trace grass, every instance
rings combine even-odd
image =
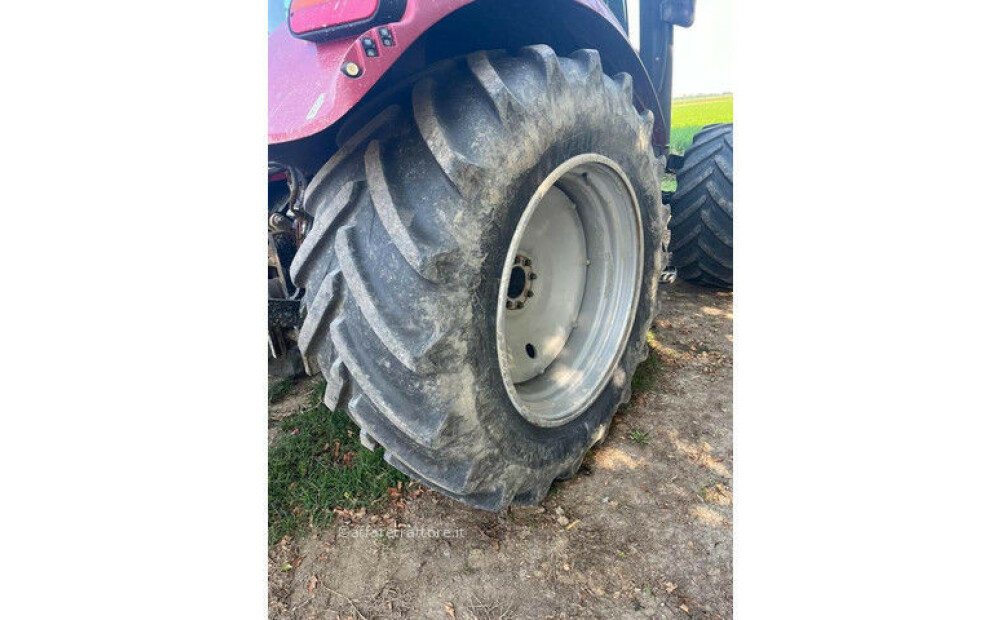
[[[652,345],[655,341],[655,335],[651,332],[647,332],[647,342],[650,346],[649,355],[642,363],[637,366],[632,378],[631,385],[633,397],[646,392],[656,383],[663,365],[661,360],[655,349]]]
[[[683,99],[675,99],[672,104],[671,113],[671,152],[682,155],[690,146],[694,136],[703,126],[716,123],[728,123],[733,121],[733,96],[729,94]],[[668,175],[664,180],[661,187],[663,191],[676,191],[676,181],[673,175]]]
[[[725,95],[673,100],[671,108],[671,128],[700,127],[708,124],[733,122],[733,95]]]
[[[641,445],[647,445],[650,441],[650,433],[638,430],[634,430],[629,433],[629,438],[634,442]]]
[[[273,404],[289,393],[294,385],[294,379],[287,377],[278,380],[268,386],[268,404]]]
[[[361,445],[357,428],[342,411],[331,412],[321,401],[325,385],[320,384],[312,396],[312,404],[299,413],[282,421],[277,439],[269,449],[268,495],[269,543],[273,544],[286,535],[293,535],[310,526],[322,527],[332,521],[335,509],[352,509],[378,505],[386,500],[390,488],[407,481],[407,477],[384,462],[382,448],[373,453]]]

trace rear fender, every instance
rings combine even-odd
[[[269,38],[269,132],[270,158],[284,161],[301,160],[293,151],[327,152],[316,143],[329,143],[339,123],[354,107],[436,61],[482,49],[507,49],[514,52],[523,45],[548,44],[561,56],[581,48],[593,48],[601,52],[603,69],[611,75],[624,71],[632,75],[636,106],[655,112],[653,142],[664,147],[669,137],[651,80],[614,15],[602,0],[410,0],[400,21],[389,24],[395,44],[390,47],[379,45],[379,57],[366,57],[361,41],[367,35],[378,41],[377,29],[345,39],[316,43],[293,37],[286,24],[276,28]],[[350,61],[358,65],[362,75],[352,79],[342,69]],[[298,161],[307,171],[314,165]],[[304,149],[297,149],[296,142],[303,142]]]

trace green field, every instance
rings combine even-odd
[[[690,145],[694,136],[703,126],[715,123],[728,123],[733,121],[733,96],[729,94],[693,98],[675,99],[672,104],[671,111],[671,153],[683,154]],[[676,183],[672,175],[664,180],[663,187],[664,191],[673,191],[676,187]]]

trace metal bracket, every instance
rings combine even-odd
[[[291,281],[290,272],[291,264],[297,250],[294,235],[291,231],[269,231],[268,240],[268,266],[272,269],[281,289],[281,294],[288,299],[295,296],[296,288]]]
[[[670,284],[674,283],[677,277],[677,268],[672,265],[672,254],[668,249],[667,245],[663,244],[662,249],[664,255],[663,268],[659,277],[660,282]],[[661,191],[661,202],[665,205],[669,205],[675,192],[669,191]],[[679,157],[683,161],[683,157],[671,155],[670,157]],[[668,167],[670,161],[668,157]]]
[[[676,267],[669,266],[665,267],[660,276],[660,282],[669,284],[673,284],[676,280],[677,276],[677,271]]]
[[[663,22],[670,23],[682,27],[689,27],[693,24],[695,0],[663,0],[660,5],[660,15]]]

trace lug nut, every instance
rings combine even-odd
[[[532,290],[531,292],[530,290],[526,292],[526,297],[533,297],[534,294]]]
[[[523,308],[524,304],[523,302],[519,301],[515,304],[516,309],[520,309]]]
[[[537,274],[533,272],[529,274],[529,278],[530,280],[534,280],[537,279]]]
[[[508,300],[506,303],[506,307],[509,311],[510,310],[514,308],[514,304],[513,302]]]
[[[532,264],[530,259],[525,258],[523,262],[523,265],[526,267],[530,267],[531,265]]]

